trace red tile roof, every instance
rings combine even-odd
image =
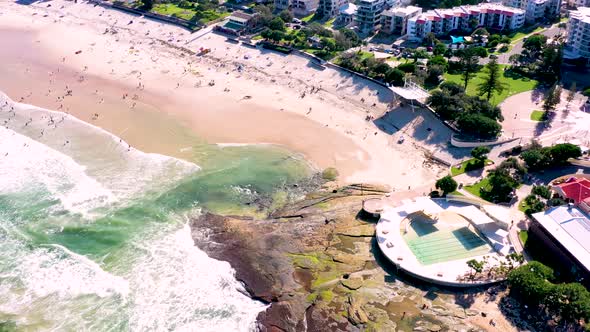
[[[586,200],[590,198],[590,181],[586,179],[582,178],[578,178],[572,177],[564,183],[558,185],[564,193],[567,198],[574,200],[575,203],[579,203]]]

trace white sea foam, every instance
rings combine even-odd
[[[112,192],[87,175],[84,167],[78,164],[70,157],[52,149],[27,137],[0,126],[0,187],[0,192],[6,194],[26,191],[32,188],[43,188],[51,193],[60,200],[63,208],[75,213],[84,213],[94,208],[115,202],[116,199]]]
[[[0,195],[25,195],[32,192],[44,192],[49,200],[60,199],[59,208],[85,216],[84,221],[63,215],[25,221],[28,215],[0,209],[0,314],[15,317],[19,326],[29,330],[156,331],[164,330],[187,331],[245,331],[253,329],[255,317],[266,306],[247,297],[228,263],[212,259],[194,245],[188,226],[172,231],[166,231],[170,224],[151,225],[160,231],[148,236],[140,228],[133,246],[123,242],[123,248],[113,248],[107,264],[96,262],[59,244],[36,245],[35,238],[56,231],[52,224],[59,217],[66,223],[90,223],[84,227],[92,231],[96,207],[111,211],[120,205],[126,206],[133,198],[142,198],[150,191],[160,193],[200,168],[196,164],[156,154],[148,154],[132,149],[111,134],[69,116],[65,117],[57,129],[47,127],[48,113],[61,118],[65,114],[16,103],[16,115],[10,115],[9,128],[0,127]],[[0,114],[0,120],[9,117],[5,109]],[[44,128],[44,134],[40,138],[39,131]],[[4,103],[0,92],[0,106]],[[15,222],[15,216],[24,219]]]
[[[104,130],[61,112],[56,112],[25,104],[15,103],[0,92],[0,119],[8,119],[8,128],[0,127],[0,175],[3,179],[0,183],[0,192],[11,192],[33,187],[35,183],[42,183],[48,191],[61,201],[63,209],[88,217],[91,210],[117,202],[125,201],[152,191],[162,192],[190,174],[198,171],[199,167],[194,163],[154,153],[147,153],[131,148],[119,138]],[[51,115],[57,125],[47,125]],[[8,110],[14,105],[14,113]],[[8,106],[4,106],[4,101],[8,101]]]
[[[264,309],[265,305],[251,299],[243,294],[243,287],[234,277],[235,272],[228,263],[212,259],[194,245],[188,225],[166,236],[144,249],[146,253],[135,266],[131,274],[130,284],[132,291],[131,300],[133,304],[130,319],[131,330],[147,330],[160,331],[164,330],[187,331],[246,331],[253,330],[257,313]]]

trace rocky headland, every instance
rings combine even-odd
[[[502,317],[497,305],[503,289],[462,291],[442,290],[405,277],[383,259],[374,241],[374,219],[361,213],[363,200],[384,195],[389,190],[377,186],[351,185],[336,189],[323,189],[307,195],[304,199],[273,212],[264,221],[249,217],[225,216],[205,213],[191,221],[192,234],[196,244],[211,257],[229,262],[236,271],[236,277],[243,282],[250,296],[270,304],[267,310],[258,315],[259,329],[263,331],[405,331],[488,330],[490,317],[495,317],[494,324],[507,325],[507,330],[513,329]]]

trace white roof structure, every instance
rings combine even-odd
[[[345,15],[355,15],[357,12],[358,7],[355,4],[351,3],[347,3],[339,8],[339,13]]]
[[[579,20],[580,21],[587,24],[590,24],[590,7],[578,7],[577,10],[573,10],[569,11],[570,18]]]
[[[415,84],[407,81],[404,87],[399,87],[393,86],[389,88],[397,95],[400,96],[406,100],[417,100],[423,102],[431,95],[427,91]]]
[[[590,218],[577,208],[565,206],[558,206],[543,212],[536,213],[532,215],[535,219],[542,227],[588,270],[590,270],[590,240]]]
[[[398,7],[387,10],[382,13],[383,16],[394,16],[405,17],[412,14],[416,13],[420,13],[422,12],[422,8],[414,6],[407,6],[405,7]]]

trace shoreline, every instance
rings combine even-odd
[[[387,184],[395,189],[433,181],[443,168],[431,165],[420,167],[427,160],[422,148],[414,147],[410,141],[404,146],[396,144],[396,136],[364,120],[367,114],[380,115],[389,109],[388,89],[330,68],[323,71],[306,67],[307,61],[297,56],[285,56],[226,43],[224,37],[207,32],[194,44],[184,45],[192,49],[201,44],[212,48],[211,56],[194,57],[159,43],[172,31],[185,38],[187,34],[180,29],[140,18],[130,27],[118,28],[116,34],[101,34],[103,25],[88,27],[85,20],[101,15],[99,23],[109,16],[115,21],[129,15],[83,4],[75,4],[59,0],[47,12],[52,14],[61,2],[65,8],[59,19],[34,15],[32,24],[15,26],[31,13],[46,10],[35,6],[8,5],[0,25],[0,35],[11,28],[13,36],[24,29],[33,35],[28,42],[7,40],[20,51],[16,61],[10,51],[0,51],[0,58],[6,63],[16,63],[10,75],[4,75],[5,81],[0,78],[0,86],[15,100],[24,94],[26,102],[55,110],[57,103],[37,93],[50,88],[42,77],[59,69],[65,82],[71,82],[75,95],[64,100],[64,107],[83,121],[94,123],[148,152],[158,152],[184,158],[180,150],[191,144],[155,142],[144,138],[149,135],[170,138],[156,130],[162,119],[168,121],[172,131],[211,143],[271,143],[302,155],[320,170],[330,167],[338,169],[341,183],[366,182]],[[393,110],[404,124],[411,125],[409,119],[416,117],[407,110]],[[118,98],[125,91],[130,95],[138,94],[135,108],[129,112],[131,101]],[[101,96],[111,110],[88,102]],[[100,114],[99,119],[93,120],[86,110]],[[54,43],[58,35],[69,43]],[[66,11],[77,9],[77,18]],[[133,82],[141,83],[144,88],[138,90]],[[429,150],[440,148],[438,140]],[[66,27],[79,26],[74,33]],[[94,93],[93,87],[100,87],[97,97]],[[90,60],[94,58],[104,58],[104,62]],[[31,81],[33,71],[39,79]],[[82,75],[85,82],[75,82]],[[357,101],[365,97],[365,104]],[[83,53],[73,55],[77,49]]]

